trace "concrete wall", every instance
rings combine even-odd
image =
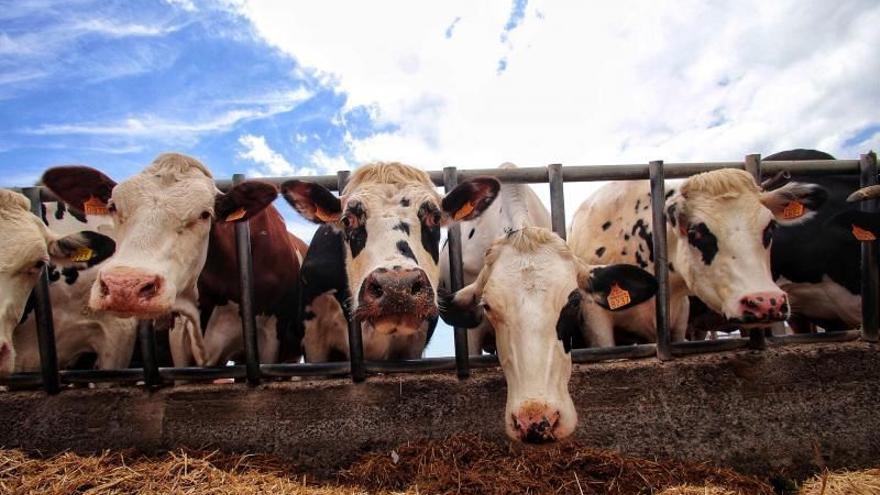
[[[880,465],[880,357],[877,346],[855,342],[843,344],[803,345],[758,352],[746,351],[682,358],[663,364],[654,359],[576,366],[570,387],[581,419],[576,437],[593,445],[642,456],[711,461],[753,473],[781,472],[798,477],[815,470],[814,444],[831,468]],[[501,419],[505,397],[504,376],[497,370],[485,370],[462,382],[450,374],[374,377],[359,385],[336,379],[275,383],[252,389],[244,385],[187,385],[150,392],[131,388],[69,390],[50,398],[39,392],[0,393],[0,445],[51,452],[66,449],[87,452],[110,448],[136,448],[148,451],[183,446],[279,454],[319,468],[346,464],[360,452],[424,437],[471,431],[504,440]]]

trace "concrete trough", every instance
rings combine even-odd
[[[643,457],[706,461],[757,475],[780,474],[801,479],[824,463],[831,468],[857,468],[880,465],[880,357],[876,344],[853,342],[786,346],[762,351],[740,351],[686,357],[663,363],[653,359],[576,365],[570,387],[580,417],[576,437],[593,445]],[[345,378],[271,383],[252,388],[245,385],[184,385],[150,392],[139,388],[71,389],[50,397],[41,392],[0,392],[0,446],[50,453],[70,449],[84,454],[105,449],[134,448],[148,453],[178,447],[277,454],[317,470],[345,466],[363,451],[388,448],[410,440],[461,433],[476,433],[505,442],[502,424],[506,388],[501,370],[474,370],[471,378],[460,382],[453,373],[369,377],[366,383],[354,384]]]

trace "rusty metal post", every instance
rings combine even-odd
[[[240,289],[241,295],[240,310],[246,366],[247,383],[252,386],[258,385],[261,379],[254,303],[254,280],[249,223],[248,219],[237,223],[234,225],[239,274]],[[244,174],[233,174],[233,185],[241,184],[245,179]]]
[[[137,324],[137,328],[141,349],[141,353],[143,364],[144,380],[147,388],[154,388],[162,385],[162,379],[159,370],[157,360],[156,340],[152,320],[138,320]]]
[[[550,195],[551,217],[551,224],[554,232],[556,233],[564,240],[566,239],[565,210],[562,171],[562,164],[550,164],[548,167],[548,175]]]
[[[448,249],[451,291],[455,292],[463,287],[463,269],[461,247],[461,235],[460,226],[456,224],[448,228]],[[469,354],[466,328],[454,327],[454,346],[458,379],[464,379],[470,376]],[[458,185],[457,169],[453,167],[444,167],[443,174],[445,191],[448,193]]]
[[[351,376],[354,383],[359,383],[364,382],[367,376],[366,367],[364,361],[361,322],[352,312],[348,325],[349,352]],[[339,171],[337,174],[337,187],[340,197],[350,177],[350,171]]]
[[[878,278],[877,241],[861,242],[861,271],[862,321],[862,337],[864,341],[878,342]],[[873,152],[860,155],[860,179],[861,187],[864,187],[877,184],[877,169],[876,156]],[[862,211],[876,214],[876,200],[861,201],[860,207]]]

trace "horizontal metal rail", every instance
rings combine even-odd
[[[384,361],[365,360],[361,355],[353,355],[351,361],[322,363],[262,364],[256,358],[255,343],[251,342],[246,363],[232,366],[168,368],[156,368],[150,323],[144,321],[139,327],[144,353],[145,368],[109,370],[60,370],[45,369],[41,372],[19,373],[0,379],[0,385],[25,388],[42,386],[51,391],[57,390],[58,385],[113,382],[144,383],[151,386],[178,381],[247,380],[254,385],[262,379],[320,376],[351,376],[359,382],[369,374],[458,371],[459,377],[466,377],[468,369],[499,367],[498,357],[493,355],[467,356],[461,332],[457,336],[456,357],[427,358],[410,360]],[[549,183],[551,187],[551,215],[555,231],[565,237],[563,188],[565,183],[616,180],[648,180],[651,176],[651,166],[647,164],[568,166],[554,164],[546,167],[527,167],[515,169],[454,169],[428,172],[435,185],[450,188],[459,182],[481,175],[491,175],[506,183]],[[862,173],[862,179],[876,171],[873,157],[862,156],[860,160],[782,161],[760,162],[758,155],[749,155],[744,161],[700,163],[656,163],[654,173],[661,176],[655,188],[661,192],[663,179],[683,178],[698,173],[725,168],[745,169],[758,176],[769,176],[784,171],[806,176],[818,176]],[[730,351],[750,348],[749,338],[737,338],[709,341],[669,343],[664,331],[657,334],[665,338],[661,343],[571,350],[571,358],[574,363],[592,363],[611,360],[651,358],[660,354],[666,358],[703,353]],[[865,334],[862,330],[844,331],[766,338],[771,347],[810,343],[852,341]],[[336,191],[344,187],[348,172],[330,176],[276,177],[259,179],[278,185],[290,179],[307,180]],[[251,256],[249,244],[238,238],[243,279]],[[30,196],[47,201],[57,200],[45,187],[28,188]],[[350,337],[357,348],[361,347],[359,325],[351,324]],[[453,258],[460,273],[461,258],[460,246],[454,246],[456,252]],[[216,182],[221,190],[228,190],[234,181],[222,180]],[[253,341],[253,329],[244,328],[244,337]],[[652,207],[663,209],[658,193]],[[876,278],[876,263],[865,271]],[[662,214],[655,221],[659,227],[666,224]],[[244,223],[238,234],[248,233]],[[52,310],[47,299],[47,312]]]

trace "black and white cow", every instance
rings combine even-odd
[[[488,208],[497,195],[500,185],[495,178],[481,177],[467,180],[443,197],[438,194],[427,173],[413,167],[397,163],[372,163],[355,170],[339,198],[320,185],[301,181],[289,181],[282,185],[282,194],[295,209],[306,218],[322,225],[313,238],[302,267],[303,346],[308,362],[348,358],[347,317],[352,313],[361,318],[365,358],[370,359],[416,358],[420,356],[436,323],[440,227],[475,218]]]
[[[532,188],[525,184],[505,184],[501,185],[499,196],[485,212],[476,219],[461,223],[461,245],[464,285],[470,284],[477,278],[485,263],[485,253],[496,240],[507,232],[521,227],[524,219],[526,225],[551,229],[550,214]],[[480,355],[483,351],[495,353],[494,332],[488,319],[484,319],[477,327],[468,329],[468,347],[470,355]],[[444,243],[440,258],[440,287],[446,290],[451,286],[449,266],[448,244]],[[517,168],[513,163],[504,163],[498,168],[505,169]],[[518,205],[518,211],[511,207],[512,203]],[[517,215],[525,217],[521,220]],[[503,204],[508,204],[506,210]]]
[[[774,283],[770,268],[770,250],[776,226],[802,222],[810,218],[824,201],[827,193],[819,186],[793,182],[773,191],[762,191],[751,175],[742,170],[724,169],[695,175],[683,181],[667,183],[666,202],[670,297],[669,318],[672,340],[683,341],[687,330],[690,294],[699,297],[710,308],[743,328],[785,319],[790,311],[785,293]],[[649,270],[653,269],[652,233],[649,184],[645,181],[611,182],[586,200],[575,213],[568,242],[575,253],[593,264],[632,263]],[[588,338],[592,346],[609,346],[615,343],[614,330],[627,331],[641,340],[656,341],[656,327],[652,302],[618,313],[586,315]]]
[[[861,279],[859,242],[852,233],[852,227],[860,225],[865,230],[873,230],[871,219],[874,215],[865,215],[858,211],[858,205],[846,200],[859,186],[859,179],[855,174],[809,177],[800,177],[793,175],[792,179],[811,183],[827,191],[828,199],[818,211],[813,221],[791,226],[782,226],[774,233],[773,248],[771,252],[772,270],[779,286],[789,294],[792,314],[789,324],[796,333],[808,332],[814,324],[828,330],[840,330],[857,327],[861,321]],[[833,156],[825,152],[808,149],[793,149],[769,155],[763,160],[834,160]]]

